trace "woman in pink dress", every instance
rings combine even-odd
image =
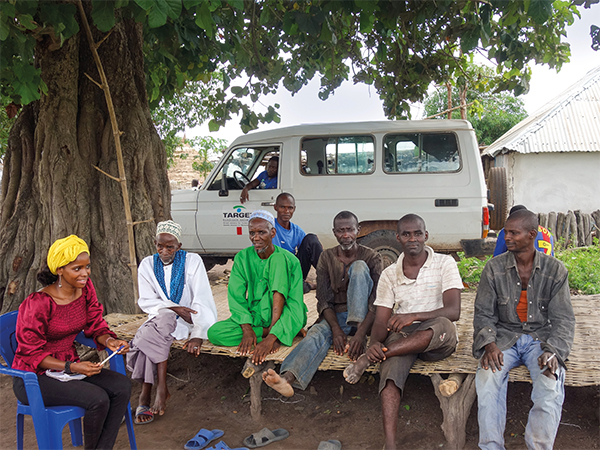
[[[84,449],[111,449],[114,445],[122,419],[126,413],[131,393],[131,382],[125,375],[102,368],[99,364],[80,360],[74,345],[74,339],[81,330],[96,342],[99,350],[109,347],[114,352],[123,344],[120,354],[129,351],[128,343],[117,338],[102,317],[103,308],[98,302],[90,276],[90,260],[88,245],[74,234],[54,243],[49,250],[46,267],[38,274],[38,280],[44,287],[26,298],[20,306],[16,327],[17,350],[12,364],[13,368],[37,373],[41,392],[46,406],[71,405],[85,408],[84,425]],[[46,375],[48,369],[52,371],[61,371],[86,375],[83,379],[64,382]],[[28,404],[27,396],[22,379],[13,378],[13,389],[18,399],[23,403]]]

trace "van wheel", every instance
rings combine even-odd
[[[507,217],[508,207],[508,198],[506,174],[506,169],[503,167],[494,167],[490,169],[488,178],[489,200],[494,206],[494,210],[490,213],[490,229],[498,231],[504,227],[504,224]]]
[[[215,265],[220,264],[226,264],[228,259],[224,258],[219,258],[202,256],[203,263],[205,268],[206,272],[210,271]]]
[[[383,260],[383,268],[387,268],[390,264],[395,263],[402,251],[400,244],[396,239],[396,233],[390,230],[379,230],[362,237],[359,243],[376,251],[380,254]]]

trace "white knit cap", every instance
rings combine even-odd
[[[248,220],[248,222],[256,218],[259,218],[268,221],[274,228],[275,224],[275,220],[274,217],[270,212],[263,210],[256,210],[251,213],[251,214]]]
[[[179,224],[171,220],[166,221],[160,222],[157,224],[156,235],[157,236],[164,233],[173,235],[180,243],[182,228]]]

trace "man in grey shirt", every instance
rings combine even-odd
[[[505,224],[505,236],[508,252],[495,257],[487,263],[482,274],[475,302],[473,355],[480,360],[476,375],[476,386],[478,398],[479,446],[483,449],[504,449],[504,434],[506,418],[506,396],[509,370],[524,363],[529,370],[533,385],[531,399],[533,403],[525,433],[526,446],[531,449],[551,449],[559,426],[564,396],[565,362],[571,349],[574,337],[575,319],[571,303],[567,271],[562,263],[553,257],[535,250],[534,243],[538,229],[538,221],[535,214],[526,210],[519,210],[510,215]]]
[[[357,243],[357,237],[360,230],[358,219],[351,211],[342,211],[333,219],[333,232],[340,245],[326,250],[322,253],[317,266],[317,293],[319,319],[309,330],[306,336],[285,359],[281,366],[281,376],[271,369],[263,374],[263,380],[271,387],[286,397],[294,395],[294,386],[303,390],[307,387],[327,353],[331,345],[338,356],[347,353],[350,359],[355,360],[365,351],[366,337],[370,332],[375,317],[373,305],[382,268],[382,260],[379,254],[373,250]]]

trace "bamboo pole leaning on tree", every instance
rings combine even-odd
[[[104,42],[95,43],[92,34],[81,0],[77,0],[77,4],[80,14],[82,22],[86,32],[90,48],[100,76],[101,82],[99,83],[92,79],[90,75],[86,74],[88,78],[103,90],[108,108],[115,144],[119,176],[118,178],[108,174],[94,166],[98,170],[110,178],[120,183],[121,187],[128,234],[129,260],[129,266],[131,271],[133,286],[135,306],[137,310],[137,301],[139,294],[137,280],[137,264],[133,229],[134,223],[132,218],[122,151],[120,139],[122,132],[119,130],[115,111],[108,83],[97,49]]]

